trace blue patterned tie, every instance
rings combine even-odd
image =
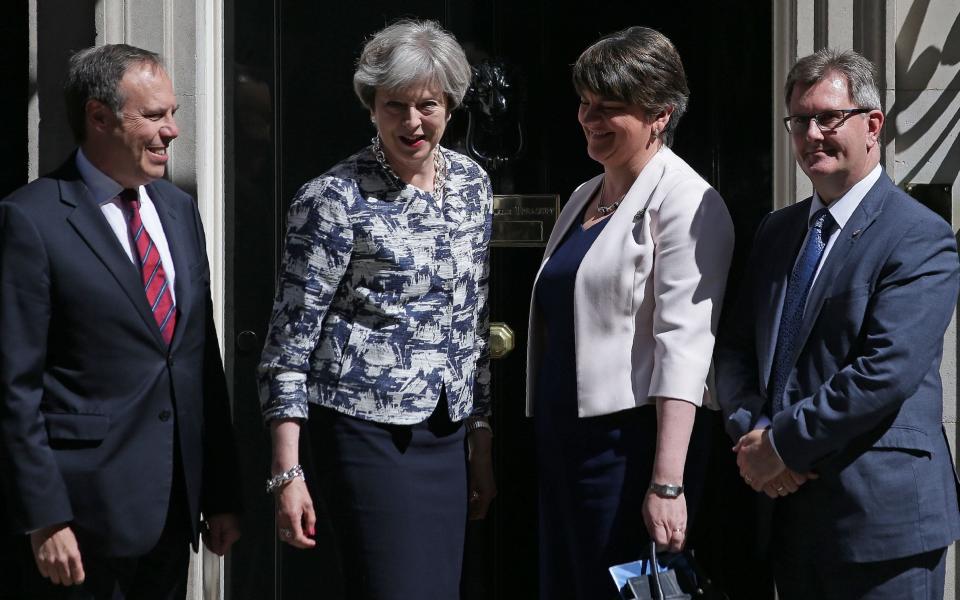
[[[772,415],[783,409],[783,395],[791,367],[791,358],[794,354],[797,335],[802,321],[806,300],[819,262],[827,242],[836,223],[826,207],[813,214],[811,228],[805,244],[790,276],[784,299],[769,385],[769,390],[772,403]]]

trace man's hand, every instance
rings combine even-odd
[[[755,429],[742,436],[732,450],[737,454],[737,462],[740,473],[745,482],[756,491],[761,491],[770,482],[784,471],[786,467],[772,446],[766,429]]]
[[[819,476],[814,473],[801,474],[786,467],[782,473],[767,483],[763,488],[763,492],[772,498],[786,496],[797,491],[807,481],[811,479],[815,479]]]
[[[492,435],[489,430],[479,429],[468,434],[469,463],[468,467],[469,483],[468,516],[470,520],[480,520],[486,517],[489,507],[497,492],[492,463]]]
[[[66,524],[60,524],[47,527],[30,534],[30,539],[36,563],[40,573],[44,577],[50,579],[52,583],[66,586],[83,584],[85,575],[78,544],[72,529]]]
[[[203,533],[203,540],[204,544],[210,551],[219,556],[224,556],[231,546],[235,542],[239,539],[241,534],[239,519],[237,515],[230,513],[210,515],[207,519],[208,528]]]

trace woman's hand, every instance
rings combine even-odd
[[[653,465],[652,482],[664,485],[682,485],[687,451],[695,419],[697,406],[679,399],[657,397],[657,417],[658,423],[656,452]],[[644,500],[642,512],[648,533],[658,546],[673,552],[680,552],[685,545],[688,513],[686,499],[683,493],[676,497],[667,497],[649,490]]]
[[[682,494],[675,498],[662,497],[650,490],[646,495],[643,505],[643,516],[646,527],[651,539],[655,541],[658,547],[664,547],[671,552],[680,552],[684,547],[686,540],[687,515],[686,497]]]
[[[468,434],[468,459],[469,463],[468,516],[470,520],[480,520],[486,517],[489,507],[497,492],[492,463],[492,433],[486,429],[478,429]]]
[[[276,520],[278,537],[283,541],[297,548],[309,548],[315,546],[316,542],[310,538],[314,536],[316,517],[311,497],[303,477],[295,477],[274,491],[277,515]],[[300,421],[295,419],[278,419],[270,423],[273,459],[272,472],[276,474],[288,472],[299,463],[298,452]]]
[[[290,545],[299,548],[310,548],[316,545],[315,539],[311,539],[315,534],[316,516],[310,495],[304,480],[300,478],[295,478],[278,490],[275,494],[277,510],[277,530],[279,538]]]

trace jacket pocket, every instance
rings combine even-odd
[[[48,437],[52,441],[58,440],[81,441],[103,441],[109,429],[109,416],[100,414],[54,413],[46,413],[44,416]]]
[[[872,449],[879,450],[903,450],[913,453],[933,455],[934,451],[933,445],[927,434],[921,430],[908,427],[892,426],[873,444]]]

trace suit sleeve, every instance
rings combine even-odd
[[[753,290],[757,289],[761,252],[768,251],[761,239],[769,215],[761,221],[757,230],[737,298],[733,306],[733,315],[721,328],[715,359],[716,367],[717,398],[723,412],[725,430],[732,439],[737,440],[751,429],[760,415],[766,399],[760,387],[761,378],[756,350],[756,319],[767,312],[769,307],[755,307]]]
[[[47,356],[47,342],[51,315],[50,274],[44,244],[34,225],[15,204],[0,202],[0,461],[7,507],[13,528],[21,533],[74,519],[66,486],[48,441],[41,405],[43,394],[43,380]]]
[[[489,296],[490,251],[489,247],[492,227],[492,189],[488,176],[483,174],[483,196],[481,202],[484,209],[485,221],[480,248],[475,249],[475,253],[480,255],[479,276],[477,282],[477,292],[478,302],[475,353],[477,360],[475,368],[475,377],[472,416],[489,416],[491,411],[489,332],[490,319]]]
[[[653,289],[656,300],[653,316],[654,364],[649,391],[650,396],[677,398],[701,406],[704,396],[704,385],[709,373],[715,338],[734,242],[732,222],[720,195],[711,188],[704,189],[698,185],[691,190],[681,184],[667,194],[660,207],[657,221],[651,224],[656,242],[653,272]]]
[[[353,232],[348,217],[344,197],[328,177],[310,182],[301,188],[288,210],[285,247],[273,310],[259,369],[260,395],[264,421],[285,418],[307,419],[308,414],[306,379],[311,367],[310,360],[320,338],[322,323],[348,266],[353,247]]]
[[[226,513],[238,513],[241,509],[240,471],[229,398],[215,323],[211,296],[207,289],[204,306],[206,329],[204,333],[203,380],[204,442],[203,492],[201,499],[201,509],[205,516]],[[203,254],[203,261],[209,271],[204,231],[199,213],[191,200],[198,247]]]
[[[891,252],[881,266],[868,307],[856,356],[812,394],[774,417],[773,430],[778,450],[789,468],[803,472],[816,468],[819,461],[843,449],[855,438],[875,428],[898,410],[905,400],[915,394],[927,373],[939,362],[944,334],[956,307],[960,266],[952,231],[945,222],[932,216],[918,221],[898,240],[890,240]]]

